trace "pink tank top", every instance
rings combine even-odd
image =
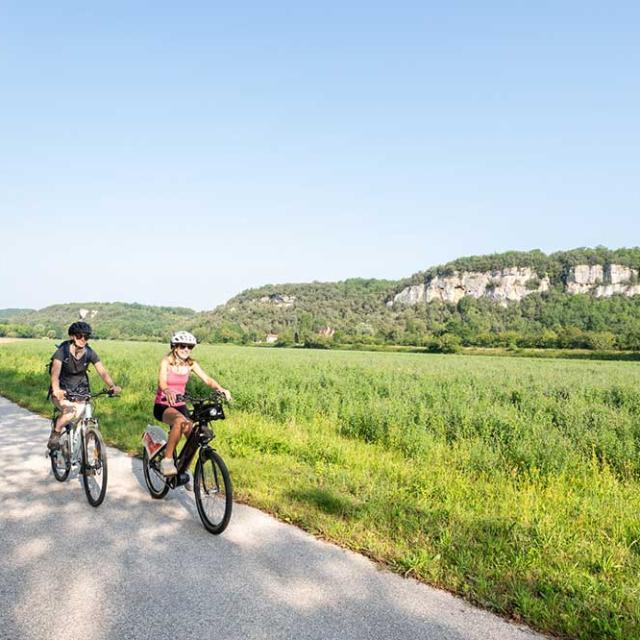
[[[170,367],[169,367],[167,375],[167,387],[171,390],[178,394],[184,394],[190,373],[182,374],[174,373]],[[154,403],[169,406],[160,388],[158,386]],[[181,406],[185,404],[184,402],[178,402],[173,406]]]

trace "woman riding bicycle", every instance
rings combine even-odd
[[[160,366],[158,385],[153,412],[156,419],[171,426],[166,448],[160,466],[161,471],[165,476],[175,475],[177,471],[173,459],[174,451],[182,435],[188,435],[191,431],[192,425],[185,402],[177,400],[177,396],[184,394],[191,372],[195,373],[207,386],[224,394],[228,401],[231,397],[230,392],[205,373],[197,362],[191,359],[191,352],[197,343],[196,339],[191,333],[184,331],[177,331],[171,338],[170,344],[171,350],[161,361]]]

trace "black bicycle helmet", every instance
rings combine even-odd
[[[68,335],[72,336],[77,335],[85,335],[90,338],[92,331],[91,326],[87,323],[82,321],[78,321],[71,324],[68,330]]]

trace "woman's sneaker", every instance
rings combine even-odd
[[[160,470],[163,475],[168,476],[177,475],[177,470],[174,463],[173,459],[167,458],[162,458],[160,465]]]

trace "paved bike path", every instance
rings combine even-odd
[[[253,508],[235,504],[231,523],[223,536],[214,536],[203,530],[192,495],[183,488],[170,492],[163,501],[152,500],[145,487],[140,461],[109,447],[108,491],[104,504],[96,509],[88,505],[79,477],[56,483],[44,454],[49,422],[0,397],[0,639],[94,640],[208,638],[220,640],[286,639],[305,640],[531,640],[544,637],[475,608],[449,594],[387,572],[365,558],[316,539],[292,526],[283,524]]]

